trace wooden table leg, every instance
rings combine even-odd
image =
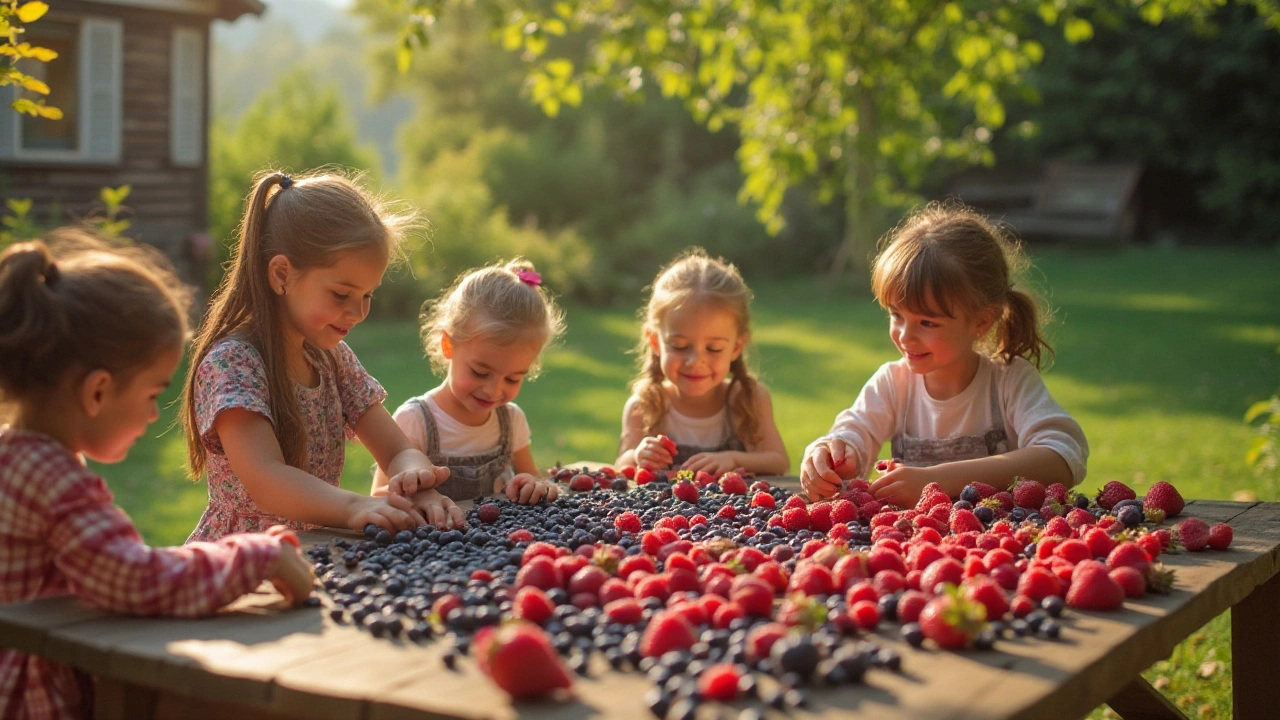
[[[154,717],[157,700],[157,693],[150,689],[105,678],[96,678],[94,690],[94,719],[99,720],[149,720]]]
[[[1148,683],[1144,678],[1138,676],[1106,702],[1124,720],[1186,720],[1186,716],[1162,694]]]
[[[1274,718],[1276,714],[1276,671],[1280,663],[1280,575],[1275,575],[1232,609],[1232,641],[1233,717],[1243,720],[1258,718]]]

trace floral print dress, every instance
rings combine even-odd
[[[260,511],[231,468],[213,424],[219,413],[230,408],[244,408],[274,422],[269,403],[265,366],[257,349],[246,340],[230,337],[215,344],[197,368],[194,408],[201,440],[208,452],[207,470],[209,504],[187,542],[211,541],[233,533],[263,530],[280,523],[300,532],[315,528],[310,525]],[[344,465],[346,441],[354,437],[355,425],[368,408],[385,400],[387,392],[362,366],[352,350],[342,342],[330,354],[307,343],[306,356],[321,377],[317,387],[295,386],[304,426],[307,430],[308,472],[333,486],[338,486]]]

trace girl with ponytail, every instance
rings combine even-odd
[[[635,466],[652,470],[672,468],[707,473],[715,478],[736,469],[763,475],[783,475],[789,470],[789,459],[774,420],[769,392],[747,366],[745,353],[750,337],[750,291],[736,268],[725,261],[708,257],[700,248],[683,253],[659,273],[642,316],[642,336],[638,347],[639,373],[631,384],[631,395],[624,408],[618,467]]]
[[[393,213],[351,179],[330,172],[294,177],[277,171],[260,174],[250,195],[228,271],[212,297],[205,321],[196,338],[191,365],[184,390],[182,416],[188,447],[188,464],[193,479],[208,476],[209,505],[188,541],[205,540],[282,523],[301,530],[324,525],[361,530],[371,522],[393,533],[428,521],[440,527],[462,525],[461,510],[433,489],[449,476],[412,445],[382,405],[387,393],[364,369],[343,338],[368,315],[370,303],[411,217]],[[391,480],[379,496],[365,496],[339,488],[347,439],[359,438]]]
[[[872,268],[872,289],[879,304],[889,312],[890,338],[903,357],[883,365],[866,384],[852,407],[839,414],[830,433],[808,446],[801,470],[801,481],[811,500],[834,496],[848,479],[866,478],[885,441],[891,441],[892,459],[868,489],[877,500],[913,507],[927,484],[936,483],[954,499],[971,482],[981,482],[1004,490],[1020,478],[1045,484],[1077,485],[1085,476],[1088,445],[1081,427],[1049,394],[1038,370],[1052,349],[1041,333],[1042,316],[1035,298],[1020,278],[1030,264],[1018,245],[979,213],[958,204],[930,204],[890,233]]]

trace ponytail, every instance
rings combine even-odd
[[[1018,357],[1023,357],[1039,369],[1046,369],[1052,362],[1054,350],[1044,338],[1040,329],[1041,323],[1036,302],[1033,296],[1021,290],[1010,288],[1002,314],[995,324],[994,335],[994,355],[1001,358],[1007,363]],[[1044,353],[1048,354],[1048,363],[1044,364]]]

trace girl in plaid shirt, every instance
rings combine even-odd
[[[21,243],[0,254],[0,399],[4,413],[0,427],[0,604],[73,593],[92,605],[110,611],[142,615],[196,616],[210,613],[269,579],[296,604],[310,596],[313,577],[292,533],[285,528],[177,548],[148,548],[127,516],[116,505],[102,478],[84,466],[83,455],[101,462],[119,462],[158,415],[157,400],[180,361],[187,332],[187,301],[175,279],[140,248],[110,248],[82,231],[60,229],[43,242]],[[0,648],[0,718],[66,718],[87,716],[93,704],[90,678],[68,667]]]
[[[409,217],[395,214],[353,181],[338,174],[318,173],[300,177],[272,171],[261,175],[250,195],[230,267],[213,296],[206,320],[195,342],[182,411],[192,478],[208,477],[209,504],[188,541],[208,540],[283,523],[299,531],[325,525],[361,530],[371,522],[395,533],[429,521],[440,527],[464,524],[459,507],[434,489],[448,478],[448,468],[437,468],[405,435],[382,404],[387,392],[367,373],[343,338],[365,318]],[[359,438],[391,482],[377,498],[344,490],[339,485],[348,439]]]

